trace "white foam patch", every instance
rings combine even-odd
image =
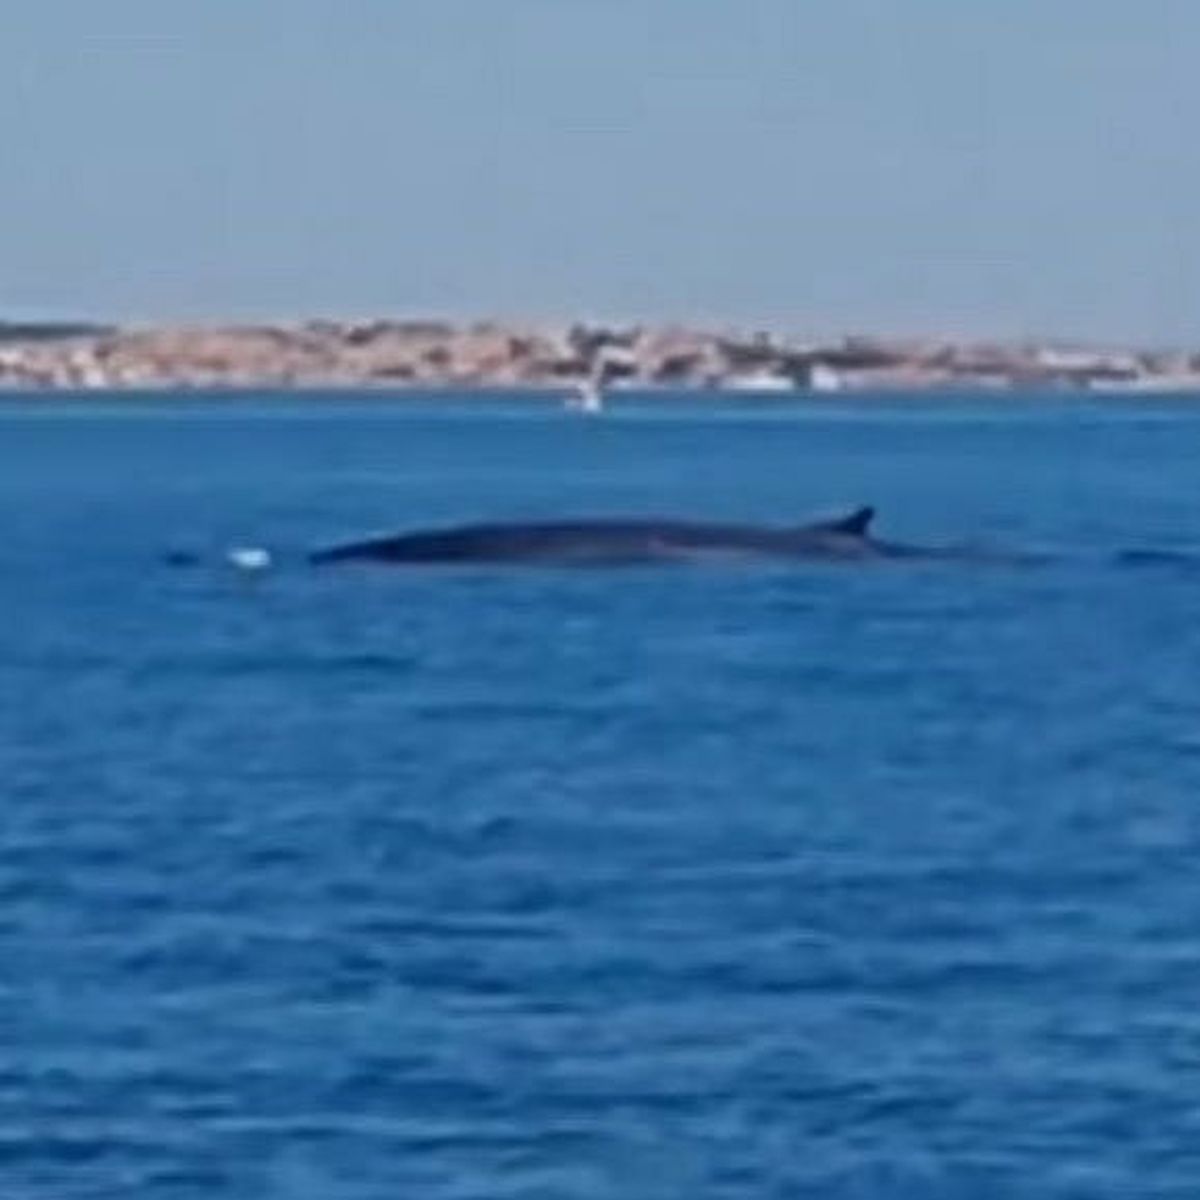
[[[236,569],[248,572],[254,572],[265,571],[271,567],[273,560],[269,551],[261,547],[233,547],[226,552],[226,561]]]

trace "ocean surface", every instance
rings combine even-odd
[[[1200,558],[1200,405],[1181,401],[895,399],[831,404],[629,398],[592,420],[519,397],[8,399],[0,406],[0,1194],[6,1200],[746,1200],[796,1198],[1200,1197]],[[882,534],[925,543],[969,541],[1062,554],[1038,567],[722,565],[607,570],[307,568],[303,551],[346,536],[455,519],[647,512],[784,522],[870,501]],[[269,546],[277,568],[246,578],[220,561],[230,545]],[[169,567],[169,551],[195,551],[199,566]],[[1118,550],[1170,552],[1121,564]]]

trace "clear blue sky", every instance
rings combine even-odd
[[[394,313],[714,319],[798,329],[1059,335],[1200,343],[1200,3],[1190,0],[300,0],[6,0],[0,25],[0,314],[153,319]]]

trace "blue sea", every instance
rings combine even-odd
[[[829,403],[629,396],[598,420],[570,415],[532,397],[13,397],[0,404],[0,1188],[3,1200],[770,1200],[792,1198],[1200,1197],[1200,567],[1200,405],[1162,400],[900,398]],[[1048,565],[720,565],[606,570],[308,568],[308,548],[379,530],[482,517],[647,513],[784,522],[873,502],[882,536],[1054,552]],[[222,562],[230,545],[270,547],[276,568],[248,577]],[[1129,549],[1170,552],[1160,561],[1115,562]],[[198,566],[167,566],[170,551],[196,552]]]

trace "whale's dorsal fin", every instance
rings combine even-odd
[[[875,508],[867,504],[842,517],[819,522],[808,527],[818,531],[862,538],[868,534],[870,525],[875,515]]]

